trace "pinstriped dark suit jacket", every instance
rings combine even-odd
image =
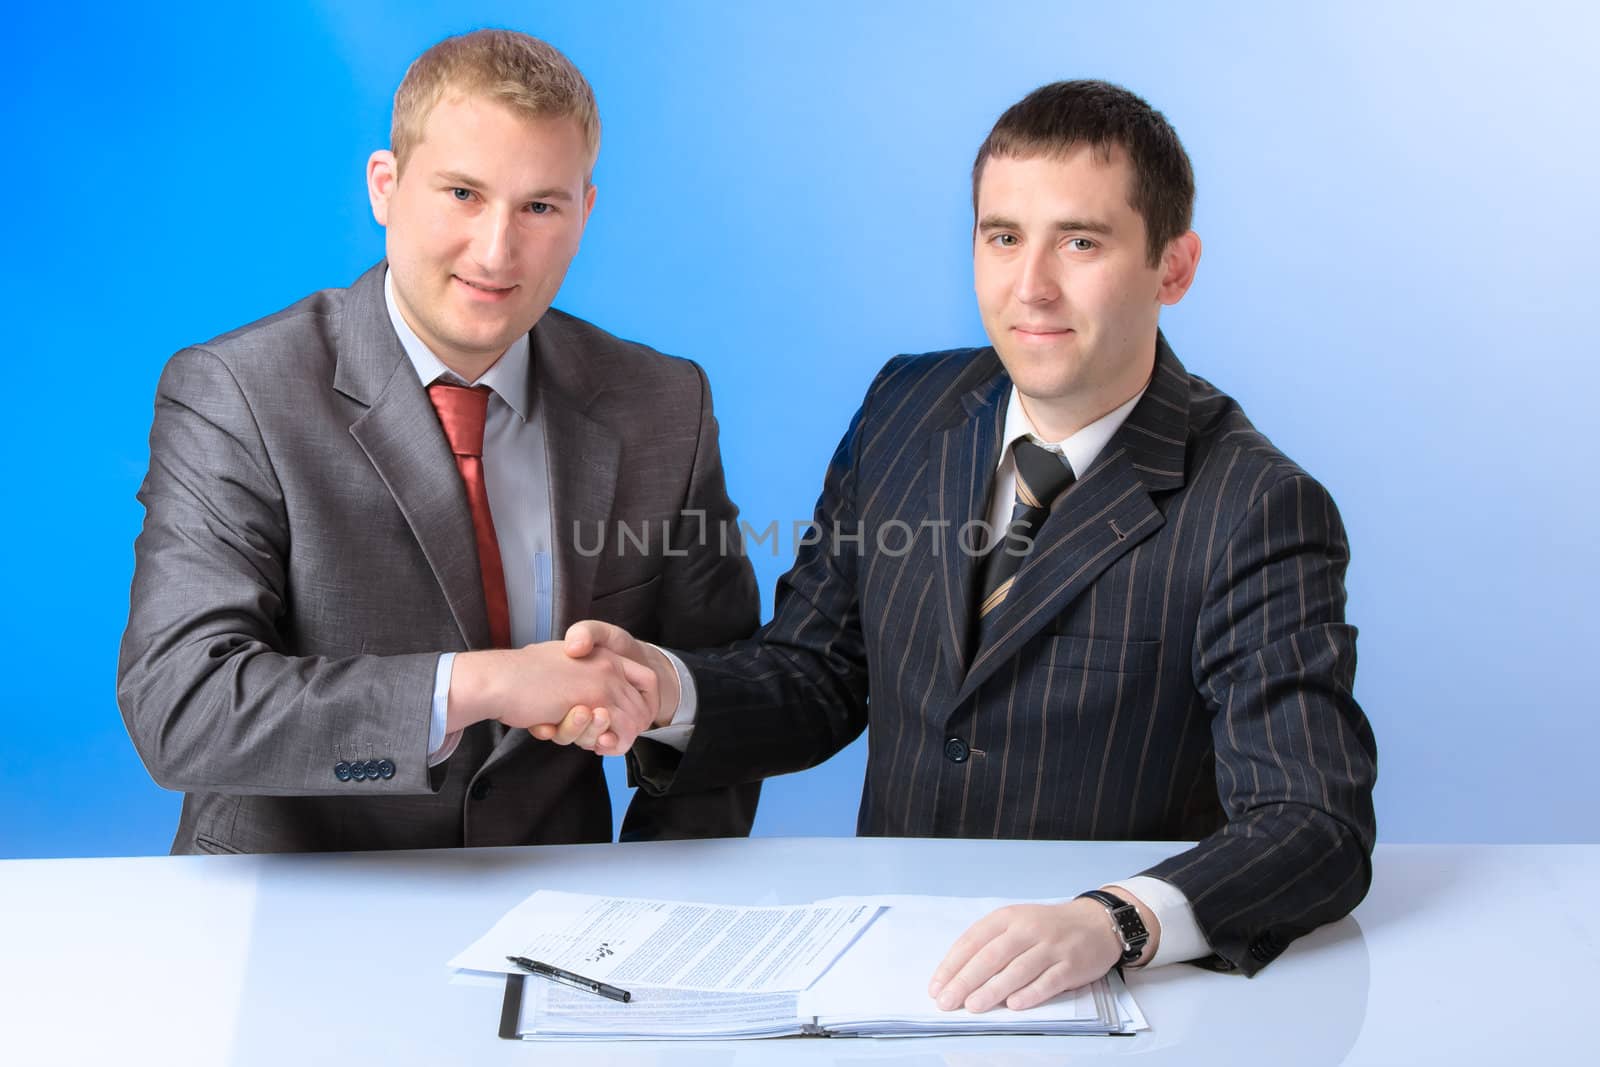
[[[832,461],[815,517],[825,532],[780,582],[775,617],[755,638],[715,653],[685,656],[698,690],[697,726],[683,756],[647,741],[635,747],[635,775],[651,789],[698,788],[799,770],[820,763],[868,728],[870,753],[857,829],[875,835],[1085,839],[1198,839],[1197,846],[1147,871],[1184,891],[1222,966],[1254,973],[1296,937],[1353,909],[1369,887],[1376,747],[1368,722],[1352,696],[1356,631],[1344,622],[1347,539],[1330,495],[1253,428],[1233,400],[1188,374],[1161,338],[1152,385],[1092,466],[1055,504],[985,646],[972,648],[968,637],[978,562],[962,545],[962,524],[985,518],[1011,383],[991,348],[894,359],[875,380]]]

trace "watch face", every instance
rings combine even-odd
[[[1137,961],[1149,939],[1149,933],[1134,905],[1104,891],[1092,891],[1080,895],[1094,900],[1107,908],[1119,937],[1123,943],[1123,952],[1120,962],[1125,964]]]
[[[1149,934],[1137,912],[1136,908],[1131,905],[1116,909],[1113,914],[1126,947],[1137,956],[1149,938]]]

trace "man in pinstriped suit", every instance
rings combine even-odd
[[[575,710],[552,735],[612,753],[628,748],[639,726],[661,727],[632,749],[632,770],[647,790],[668,791],[759,779],[816,765],[868,729],[869,755],[858,826],[861,834],[1086,839],[1195,839],[1196,846],[1106,890],[1135,908],[1151,937],[1142,945],[1124,909],[1093,899],[1002,909],[962,935],[929,987],[943,1008],[1027,1007],[1098,976],[1119,960],[1144,964],[1203,958],[1215,968],[1255,973],[1296,937],[1348,913],[1367,892],[1374,832],[1375,740],[1353,694],[1356,631],[1344,621],[1347,538],[1328,492],[1255,430],[1234,401],[1185,369],[1158,330],[1159,310],[1185,295],[1200,259],[1200,239],[1190,230],[1193,172],[1174,130],[1141,99],[1103,82],[1046,85],[1004,114],[979,152],[974,172],[976,292],[992,347],[894,359],[879,373],[832,460],[815,514],[823,539],[804,548],[780,585],[774,619],[752,639],[716,651],[670,656],[602,623],[582,624],[569,634],[569,655],[603,647],[655,666],[663,696],[651,723]],[[989,581],[1002,546],[974,552],[971,524],[1034,515],[1008,584]],[[1051,499],[1037,500],[1044,479],[1068,485]]]

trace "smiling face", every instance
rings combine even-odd
[[[1060,155],[988,158],[978,186],[974,258],[975,289],[985,329],[1037,429],[1050,439],[1062,439],[1129,400],[1146,384],[1153,370],[1159,308],[1178,301],[1191,283],[1201,247],[1192,230],[1170,242],[1155,266],[1149,265],[1145,223],[1129,201],[1132,173],[1127,153],[1117,145],[1104,160],[1089,146],[1077,146]]]
[[[407,323],[440,360],[470,382],[480,376],[548,310],[577,251],[596,190],[586,182],[592,162],[581,125],[570,117],[530,118],[495,100],[473,94],[442,98],[426,119],[422,139],[408,154],[402,174],[391,151],[375,152],[368,163],[368,186],[374,216],[386,229],[387,258],[397,304]]]

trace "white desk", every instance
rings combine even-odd
[[[1595,1062],[1590,1023],[1600,989],[1600,846],[1381,846],[1372,893],[1354,916],[1298,942],[1254,980],[1181,966],[1129,976],[1154,1031],[1131,1038],[950,1038],[908,1041],[825,1039],[592,1046],[510,1043],[496,1038],[500,990],[453,980],[443,963],[535,888],[747,903],[792,903],[848,893],[924,892],[957,895],[1059,896],[1138,870],[1182,845],[843,839],[754,840],[310,856],[0,861],[0,1063],[23,1065],[64,1063],[259,1064],[670,1064],[751,1067],[802,1062],[965,1067],[1001,1063],[1041,1066],[1137,1056],[1139,1064],[1546,1064]],[[1541,982],[1542,1001],[1497,997],[1488,982],[1501,976]]]

